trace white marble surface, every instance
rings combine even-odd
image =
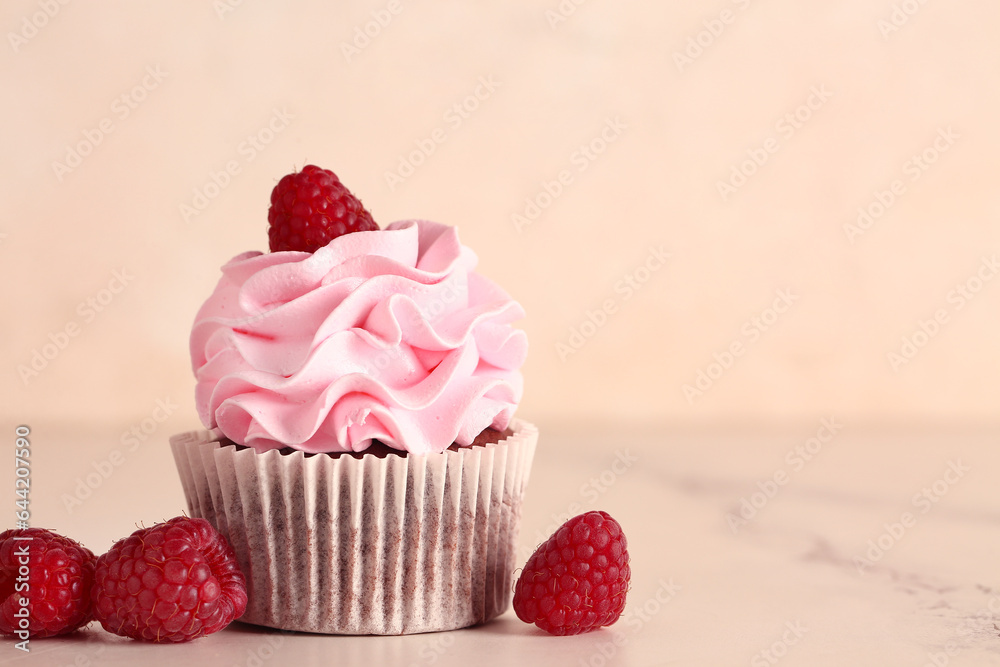
[[[745,665],[1000,665],[1000,496],[997,485],[1000,457],[991,432],[962,429],[879,430],[817,420],[813,423],[769,433],[737,428],[712,433],[578,434],[543,429],[522,526],[522,558],[568,514],[597,507],[619,518],[629,539],[634,574],[625,617],[613,627],[578,637],[548,637],[509,613],[482,627],[446,633],[400,637],[340,637],[272,633],[238,623],[217,634],[186,645],[153,646],[116,638],[94,626],[67,638],[31,641],[31,654],[20,653],[7,640],[0,644],[0,663],[14,665],[339,665],[557,665],[576,666]],[[64,530],[100,552],[142,520],[149,523],[181,512],[183,501],[167,455],[155,447],[137,454],[71,513],[62,495],[92,463],[87,447],[74,446],[99,434],[41,429],[34,490],[35,524]],[[742,523],[736,521],[743,499],[760,507]],[[817,435],[827,440],[808,458],[799,453]]]

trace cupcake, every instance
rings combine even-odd
[[[522,394],[521,366],[527,351],[526,336],[511,324],[524,316],[521,307],[493,283],[475,272],[476,255],[460,243],[454,227],[421,220],[400,221],[379,229],[363,206],[329,171],[309,166],[280,180],[271,197],[270,253],[244,252],[226,264],[214,292],[199,310],[189,339],[198,412],[206,429],[173,436],[171,444],[191,515],[207,519],[229,540],[247,578],[249,601],[243,622],[288,630],[338,634],[402,634],[455,629],[485,622],[505,611],[509,603],[521,504],[537,439],[537,428],[513,415]]]

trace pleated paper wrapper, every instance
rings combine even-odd
[[[266,452],[221,443],[219,431],[194,431],[173,436],[171,444],[191,515],[207,519],[229,540],[247,577],[249,604],[241,621],[280,629],[333,634],[404,634],[455,629],[488,621],[506,610],[510,599],[521,504],[538,436],[535,426],[515,419],[512,435],[501,442],[427,455],[389,455],[385,457]]]

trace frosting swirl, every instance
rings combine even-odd
[[[385,229],[342,235],[315,252],[241,253],[223,267],[220,282],[196,316],[189,343],[196,381],[196,401],[200,419],[209,428],[219,428],[230,440],[262,450],[290,447],[307,452],[363,451],[376,439],[391,447],[413,453],[441,452],[453,443],[469,445],[484,428],[506,429],[523,392],[521,367],[527,352],[526,335],[509,324],[524,316],[523,309],[495,284],[474,272],[478,257],[459,242],[455,228],[422,220],[394,222]]]

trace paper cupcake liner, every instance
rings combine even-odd
[[[263,453],[221,444],[218,431],[195,431],[173,436],[171,444],[191,515],[207,519],[230,541],[248,582],[249,604],[241,621],[281,629],[334,634],[404,634],[455,629],[484,622],[504,612],[509,604],[522,499],[538,435],[535,426],[515,419],[512,436],[498,443],[427,455],[345,456]]]

